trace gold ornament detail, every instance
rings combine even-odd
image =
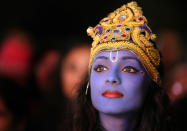
[[[136,2],[131,2],[125,5],[124,5],[108,15],[107,17],[102,19],[99,23],[99,24],[94,27],[89,27],[87,30],[88,35],[92,37],[93,41],[91,51],[90,61],[89,65],[89,69],[90,69],[95,56],[101,51],[106,50],[114,51],[115,50],[128,50],[134,53],[141,61],[145,68],[148,72],[153,81],[157,82],[155,83],[160,83],[160,78],[159,73],[157,69],[160,63],[160,55],[158,49],[154,46],[153,42],[156,38],[156,35],[152,33],[151,29],[148,27],[146,18],[143,14],[141,7],[138,6]]]

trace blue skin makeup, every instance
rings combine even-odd
[[[100,118],[101,124],[108,130],[129,130],[133,129],[132,122],[136,113],[142,107],[145,97],[147,93],[148,87],[151,81],[146,71],[141,63],[135,54],[127,50],[121,50],[119,51],[113,51],[114,56],[111,57],[111,51],[103,51],[97,54],[92,65],[90,78],[91,94],[91,98],[93,106],[98,110]],[[117,59],[117,61],[112,60],[112,58]]]

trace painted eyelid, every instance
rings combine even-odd
[[[95,68],[99,66],[101,66],[108,67],[103,64],[95,64],[94,67]]]
[[[93,69],[93,70],[97,70],[95,69],[99,67],[99,66],[103,66],[104,68],[108,69],[108,67],[104,65],[100,64],[96,65],[95,65]]]
[[[132,66],[125,66],[121,69],[124,70],[126,68],[130,68],[136,71],[137,72],[141,71],[140,70]]]
[[[95,64],[94,69],[100,66],[102,66],[106,68],[107,68],[107,66],[100,64],[97,65],[96,66]]]

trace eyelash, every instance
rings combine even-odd
[[[127,66],[123,68],[122,71],[122,72],[133,73],[134,74],[138,72],[138,70],[131,66]]]
[[[108,70],[108,68],[102,65],[98,65],[93,69],[97,72],[102,72]]]

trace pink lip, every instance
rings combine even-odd
[[[123,94],[118,91],[108,91],[110,90],[104,92],[103,91],[102,96],[110,98],[120,98],[124,96]]]

